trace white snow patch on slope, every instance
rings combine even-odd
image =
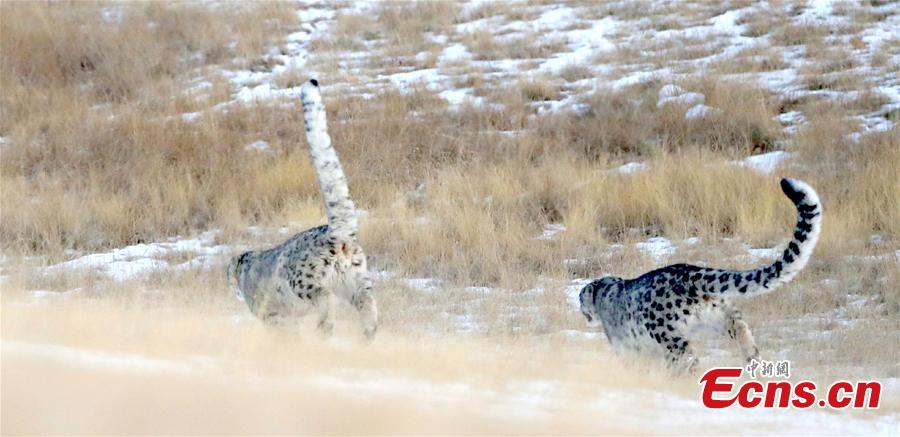
[[[555,236],[557,234],[566,230],[565,225],[556,223],[552,223],[545,226],[542,235],[536,237],[535,239],[540,240],[552,240]]]
[[[793,156],[793,154],[782,151],[775,151],[762,154],[750,156],[742,160],[732,161],[730,164],[749,167],[758,172],[764,174],[769,174],[775,171],[778,167],[780,165],[785,162]]]
[[[654,257],[658,261],[660,261],[671,255],[675,252],[675,247],[670,240],[664,237],[654,237],[644,242],[635,243],[635,247]]]
[[[431,68],[429,69],[415,70],[411,71],[379,76],[379,79],[387,79],[395,85],[399,91],[405,93],[412,92],[416,85],[423,86],[430,90],[437,90],[440,86],[442,76],[437,68]]]
[[[711,19],[713,28],[723,33],[740,35],[743,31],[743,26],[736,24],[741,15],[742,11],[740,10],[729,10],[722,14]]]
[[[202,114],[202,112],[197,111],[199,112],[192,112],[182,113],[181,116],[183,121],[189,123],[196,121]]]
[[[482,106],[484,103],[484,99],[473,95],[473,89],[469,88],[463,89],[449,89],[438,93],[438,96],[447,101],[450,108],[453,109],[457,109],[464,104],[468,103],[474,106]]]
[[[557,37],[564,38],[569,41],[569,52],[558,53],[540,65],[538,70],[557,74],[568,66],[586,64],[598,53],[614,49],[615,45],[605,36],[617,28],[617,21],[611,17],[607,17],[594,22],[589,29],[578,29],[565,32],[553,31],[547,33],[545,37],[550,38]]]
[[[804,19],[813,18],[824,19],[832,15],[833,9],[833,0],[810,0],[806,9],[801,16]]]
[[[459,61],[465,61],[471,59],[472,55],[468,50],[466,46],[460,43],[456,43],[444,48],[438,58],[438,63],[442,64]]]
[[[746,249],[750,256],[756,259],[763,260],[773,260],[779,256],[783,252],[778,248],[751,248],[749,247]]]
[[[212,259],[231,250],[230,246],[212,244],[218,231],[207,231],[194,238],[180,240],[174,239],[167,242],[133,245],[107,252],[91,254],[47,267],[44,271],[51,272],[65,270],[92,270],[101,272],[116,280],[123,281],[156,271],[163,270],[170,267],[169,263],[161,258],[178,253],[192,253],[197,256],[190,261],[173,267],[180,268],[206,267],[210,265]]]
[[[252,143],[248,144],[244,147],[244,150],[249,151],[269,151],[270,147],[269,143],[263,140],[259,140]]]
[[[671,84],[667,84],[660,88],[658,95],[659,101],[677,96],[685,93],[685,90],[681,87],[677,85]]]
[[[698,104],[688,109],[685,113],[685,118],[689,120],[694,120],[701,119],[721,114],[722,110],[703,104]]]
[[[665,97],[659,99],[656,107],[661,108],[669,104],[679,104],[688,106],[691,105],[696,105],[704,103],[705,97],[703,94],[694,92],[687,92]],[[670,88],[669,92],[671,92]]]
[[[567,302],[574,308],[580,312],[580,301],[579,296],[581,291],[585,286],[593,281],[593,279],[573,279],[566,287],[564,291]]]
[[[235,96],[235,100],[247,104],[282,98],[287,98],[295,100],[300,98],[300,87],[286,88],[281,89],[272,87],[271,83],[264,83],[254,87],[244,87],[239,90]]]
[[[616,173],[623,174],[629,174],[637,172],[644,171],[648,168],[647,164],[638,162],[629,162],[613,169],[609,171]]]
[[[427,292],[432,292],[437,291],[440,285],[440,280],[433,278],[407,278],[403,280],[407,286],[414,289]]]
[[[543,12],[540,17],[533,22],[535,26],[541,29],[562,29],[570,25],[577,17],[576,11],[569,7],[561,6]]]

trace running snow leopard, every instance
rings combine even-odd
[[[328,336],[333,332],[333,295],[343,298],[359,311],[364,334],[369,339],[373,338],[377,329],[377,310],[372,291],[372,281],[367,268],[366,257],[359,243],[356,211],[350,196],[345,176],[327,131],[326,112],[320,95],[317,81],[313,79],[301,87],[301,98],[308,146],[326,206],[328,223],[299,233],[280,245],[267,250],[249,251],[231,259],[227,270],[229,283],[254,314],[266,322],[289,321],[311,312],[318,313],[318,328]]]
[[[681,264],[672,265],[649,272],[634,279],[623,279],[616,277],[603,277],[585,286],[579,294],[581,310],[590,326],[602,325],[613,349],[627,349],[664,355],[675,370],[696,371],[697,361],[692,350],[689,337],[691,330],[698,325],[719,324],[739,345],[746,360],[758,359],[758,350],[748,325],[743,321],[741,313],[732,304],[733,298],[766,293],[791,280],[806,264],[816,244],[821,229],[822,209],[817,193],[804,182],[791,179],[781,179],[781,189],[797,208],[798,219],[792,239],[778,260],[771,264],[747,271],[732,271]]]

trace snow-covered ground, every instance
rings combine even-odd
[[[300,72],[303,76],[319,78],[333,92],[368,97],[393,88],[405,93],[424,88],[447,100],[451,110],[467,103],[477,105],[503,105],[484,96],[475,96],[470,86],[460,86],[472,74],[481,74],[493,83],[537,77],[562,86],[563,90],[557,99],[531,102],[540,111],[578,111],[583,105],[578,97],[604,87],[621,87],[653,80],[670,81],[660,89],[659,108],[672,103],[684,107],[686,120],[701,119],[720,110],[705,104],[704,94],[671,83],[698,75],[711,66],[744,60],[747,52],[778,45],[771,35],[751,36],[744,19],[776,7],[792,10],[794,24],[806,26],[831,26],[837,32],[825,39],[841,42],[857,37],[863,44],[849,53],[856,68],[851,73],[865,74],[872,91],[885,100],[877,111],[856,114],[863,132],[889,130],[894,123],[887,115],[900,108],[900,56],[894,47],[900,39],[900,5],[890,2],[870,8],[873,13],[884,14],[886,19],[869,24],[859,34],[850,31],[852,19],[829,2],[816,1],[777,6],[762,1],[720,13],[678,29],[655,30],[651,18],[624,18],[615,15],[594,17],[605,8],[576,5],[534,5],[514,1],[508,6],[531,19],[506,18],[507,13],[466,21],[467,14],[483,6],[477,2],[463,6],[453,33],[429,34],[433,44],[442,48],[434,63],[421,62],[431,57],[431,52],[412,53],[407,58],[393,55],[401,65],[388,71],[378,65],[386,39],[359,41],[366,49],[311,54],[311,42],[331,38],[335,23],[341,15],[370,14],[379,6],[375,3],[323,4],[315,1],[298,5],[299,29],[285,36],[284,49],[267,54],[271,70],[219,70],[234,85],[233,100],[213,106],[208,110],[222,110],[231,105],[297,98],[299,85],[280,87],[275,79],[289,72]],[[821,95],[834,101],[849,101],[859,96],[859,90],[808,89],[804,72],[813,62],[802,45],[779,47],[781,69],[760,72],[718,75],[722,78],[759,83],[780,97],[795,99]],[[466,36],[482,31],[492,32],[501,43],[526,39],[535,46],[561,41],[558,51],[539,58],[479,59],[466,42]],[[719,48],[707,56],[685,60],[672,59],[670,67],[644,61],[671,56],[671,46],[684,49]],[[806,120],[801,112],[791,111],[777,115],[787,131],[792,133]],[[640,50],[639,60],[601,61],[618,50]],[[561,71],[574,66],[587,70],[586,77],[569,83],[560,78]],[[894,67],[876,68],[871,65],[876,52],[889,52],[888,64]],[[663,17],[683,22],[676,7]],[[185,120],[195,120],[200,112],[184,114]],[[604,7],[612,12],[623,6],[612,3]],[[337,73],[325,73],[337,64]],[[685,9],[693,13],[703,5]]]
[[[97,253],[81,256],[74,259],[47,267],[48,273],[65,270],[78,271],[101,272],[117,280],[125,280],[134,278],[143,274],[171,269],[183,270],[209,267],[221,263],[221,255],[236,249],[223,245],[217,245],[213,242],[217,231],[209,231],[195,237],[186,239],[174,239],[164,242],[134,245],[103,253]],[[166,258],[187,257],[186,261],[175,263],[166,262]]]

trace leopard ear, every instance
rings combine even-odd
[[[596,299],[598,291],[598,287],[594,286],[592,286],[590,292],[591,290],[591,300],[592,304],[596,304]]]

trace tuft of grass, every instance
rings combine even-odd
[[[560,97],[560,90],[554,85],[543,79],[532,78],[528,80],[520,81],[518,85],[524,98],[530,101],[537,101],[558,100]]]
[[[575,82],[581,80],[590,78],[594,76],[592,71],[587,66],[578,64],[571,64],[566,66],[559,72],[559,76],[568,82]]]
[[[546,58],[565,49],[566,45],[564,39],[550,39],[544,38],[537,34],[529,34],[521,36],[498,38],[491,32],[485,29],[479,29],[462,35],[462,41],[475,56],[476,60],[486,60],[509,59],[523,60],[539,58]]]
[[[830,33],[828,26],[810,23],[799,23],[790,22],[781,26],[772,31],[771,36],[775,44],[783,46],[795,46],[821,43],[822,39]]]
[[[363,49],[365,43],[382,37],[381,32],[381,28],[378,24],[377,18],[367,14],[355,13],[350,14],[341,14],[337,16],[333,31],[328,33],[324,38],[316,41],[313,47],[318,50],[359,50]]]
[[[541,135],[555,140],[587,156],[596,157],[604,153],[616,154],[633,153],[646,155],[663,150],[672,150],[687,146],[741,154],[756,150],[770,150],[781,136],[780,127],[773,117],[777,114],[777,106],[764,89],[751,85],[730,81],[719,81],[706,78],[682,83],[685,89],[704,93],[707,105],[719,109],[716,113],[698,121],[685,119],[686,106],[678,104],[672,104],[657,108],[659,84],[651,83],[614,90],[601,89],[583,100],[590,107],[584,115],[559,114],[539,119],[536,124]]]
[[[459,5],[453,2],[433,1],[425,1],[421,2],[389,2],[381,3],[377,12],[377,20],[388,41],[389,46],[397,47],[393,51],[406,47],[414,53],[418,52],[421,47],[430,43],[426,39],[426,32],[434,35],[450,33],[459,9]]]

